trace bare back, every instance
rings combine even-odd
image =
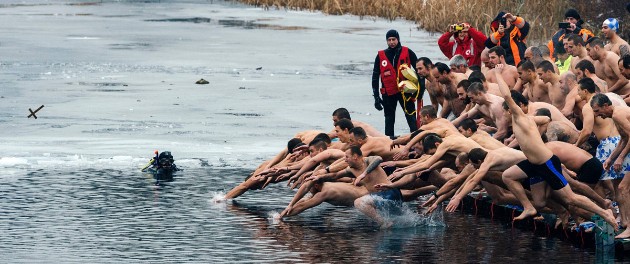
[[[542,102],[530,102],[528,105],[528,115],[534,116],[536,111],[539,109],[544,108],[548,108],[551,113],[551,120],[554,121],[559,121],[563,122],[575,130],[577,130],[577,129],[573,123],[564,116],[560,110],[554,106],[548,103]]]
[[[486,159],[491,162],[489,170],[499,171],[503,171],[507,169],[521,161],[525,160],[527,158],[523,152],[509,147],[504,146],[502,147],[488,152]]]
[[[590,153],[572,144],[564,142],[556,141],[550,141],[545,144],[560,160],[568,169],[573,171],[578,172],[583,164],[587,161],[593,157]]]
[[[359,127],[363,128],[368,136],[379,137],[384,137],[387,136],[376,129],[372,126],[366,123],[360,121],[352,120],[354,127]]]
[[[368,190],[364,187],[357,187],[350,183],[340,182],[323,182],[322,188],[321,192],[327,192],[328,195],[325,201],[333,205],[340,206],[346,206],[350,207],[354,206],[354,200],[368,194]]]
[[[496,139],[491,136],[486,132],[482,130],[478,130],[473,134],[469,137],[469,138],[473,140],[483,147],[484,148],[489,150],[493,150],[505,147],[505,145]]]
[[[455,134],[459,134],[459,131],[457,129],[451,122],[444,118],[436,118],[429,123],[425,124],[420,127],[421,130],[430,131],[436,133],[442,137],[446,137]]]
[[[368,136],[367,141],[361,146],[361,150],[364,156],[378,156],[382,157],[384,161],[389,161],[393,160],[393,156],[400,150],[396,149],[392,149],[390,148],[392,140],[388,137],[372,137]]]

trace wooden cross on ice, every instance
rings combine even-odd
[[[36,120],[37,118],[38,117],[34,114],[36,113],[44,107],[44,105],[42,105],[34,111],[30,108],[29,107],[30,116],[29,114],[27,118],[30,118],[31,116],[35,118]]]

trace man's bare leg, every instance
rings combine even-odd
[[[494,184],[484,181],[480,182],[484,187],[489,196],[490,196],[495,204],[500,205],[508,204],[513,205],[521,205],[519,200],[510,192]]]
[[[617,232],[619,228],[611,209],[606,210],[598,206],[592,201],[585,197],[581,195],[575,194],[571,189],[569,184],[561,189],[554,191],[554,195],[557,195],[562,201],[566,203],[570,206],[575,206],[596,214],[600,216],[616,230]]]
[[[585,196],[593,201],[599,206],[603,208],[608,208],[610,205],[610,203],[606,201],[603,197],[598,194],[590,187],[586,184],[578,181],[572,178],[573,177],[566,176],[565,178],[571,187],[574,192]]]
[[[359,198],[354,201],[355,207],[364,214],[373,219],[383,227],[387,228],[394,224],[390,221],[386,221],[382,216],[377,213],[376,207],[374,203],[374,198],[369,195],[364,196]]]
[[[519,181],[528,177],[518,166],[514,165],[506,170],[502,175],[503,181],[511,192],[513,193],[525,210],[518,216],[514,218],[514,221],[524,219],[531,216],[534,216],[538,213],[528,198],[522,185]]]
[[[626,173],[620,183],[617,189],[617,200],[621,216],[621,224],[627,228],[614,238],[630,238],[630,199],[630,173]]]

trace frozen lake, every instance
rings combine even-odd
[[[386,47],[384,33],[393,27],[401,31],[401,42],[415,50],[418,55],[438,59],[442,56],[435,44],[436,37],[417,31],[412,23],[362,19],[351,16],[327,16],[319,13],[270,10],[213,1],[165,1],[148,3],[55,1],[37,3],[4,4],[0,10],[3,37],[0,41],[1,60],[0,123],[4,129],[0,133],[0,166],[23,165],[34,169],[60,163],[90,167],[105,163],[102,159],[113,159],[116,166],[140,165],[154,149],[170,150],[179,158],[198,159],[213,165],[223,166],[252,167],[282,148],[296,132],[313,129],[332,130],[331,113],[338,107],[347,107],[355,119],[370,123],[382,130],[384,126],[382,113],[374,110],[371,87],[371,69],[376,50]],[[395,131],[399,134],[407,132],[401,109]],[[39,119],[27,118],[29,108],[34,110],[41,105],[46,106],[36,114]],[[208,86],[194,83],[201,78],[209,80]]]

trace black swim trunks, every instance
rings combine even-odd
[[[379,197],[385,200],[395,201],[398,202],[402,202],[403,198],[402,199],[402,194],[400,190],[396,188],[392,189],[373,193],[371,195]]]
[[[391,189],[384,191],[369,194],[374,198],[374,205],[379,212],[397,215],[401,214],[401,206],[403,201],[402,194],[400,190],[396,188],[397,189]]]
[[[602,176],[604,172],[603,165],[595,156],[584,163],[580,168],[579,172],[577,174],[578,181],[589,184],[596,184]]]
[[[542,164],[537,165],[532,163],[527,160],[522,161],[517,164],[518,167],[525,172],[530,180],[530,186],[535,184],[543,181],[547,182],[552,189],[557,190],[562,188],[568,184],[565,178],[562,174],[561,163],[557,156],[553,155],[548,161]]]

